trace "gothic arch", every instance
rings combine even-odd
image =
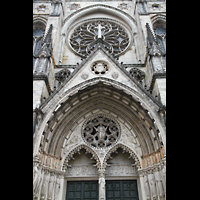
[[[38,26],[42,26],[40,27],[44,28],[44,30],[45,30],[47,22],[47,19],[46,18],[41,16],[36,16],[38,17],[33,17],[33,31],[35,26],[37,27]]]
[[[153,15],[155,16],[151,17],[153,28],[156,23],[160,23],[164,26],[165,26],[166,29],[166,16],[162,15]]]
[[[140,34],[138,34],[137,24],[135,19],[131,16],[125,12],[117,8],[111,6],[100,4],[94,4],[96,5],[92,5],[81,8],[74,12],[63,20],[63,24],[61,32],[61,35],[65,38],[62,40],[62,44],[58,44],[62,46],[62,50],[60,51],[59,62],[62,62],[64,47],[64,43],[68,44],[67,39],[68,41],[68,36],[73,28],[74,24],[76,24],[82,21],[88,19],[84,17],[88,15],[91,17],[88,18],[99,18],[99,15],[95,15],[98,14],[105,14],[104,18],[101,15],[101,18],[112,20],[116,20],[121,24],[126,27],[129,31],[128,31],[130,35],[130,44],[134,43],[133,42],[133,41],[138,40],[136,43],[139,43],[139,38],[137,36],[141,37],[140,36]],[[138,52],[141,51],[138,48]],[[95,14],[92,17],[91,15]],[[139,48],[141,47],[136,47]]]
[[[63,157],[63,162],[62,169],[65,170],[65,169],[68,165],[69,160],[73,159],[73,155],[80,152],[81,149],[85,149],[88,154],[91,154],[91,159],[94,159],[96,162],[97,169],[101,168],[100,167],[100,160],[97,154],[93,149],[88,146],[84,144],[81,144],[70,151],[64,159]]]
[[[141,97],[136,91],[116,81],[101,77],[101,81],[97,78],[91,79],[73,87],[66,92],[59,91],[56,95],[51,97],[50,101],[45,102],[40,108],[44,115],[38,130],[36,134],[41,135],[37,141],[38,143],[38,149],[41,145],[41,141],[43,140],[44,150],[51,154],[62,158],[62,150],[66,141],[66,137],[70,137],[71,134],[76,126],[80,124],[88,115],[94,113],[99,108],[106,110],[115,116],[120,115],[121,120],[125,121],[129,130],[134,134],[142,147],[144,155],[148,154],[159,148],[160,142],[165,143],[165,139],[163,136],[162,124],[157,113],[156,114],[154,109],[159,109],[147,98]],[[159,129],[160,135],[157,133]],[[33,144],[37,146],[37,143]]]
[[[117,144],[108,151],[105,156],[103,162],[103,166],[105,170],[107,165],[107,163],[106,165],[108,159],[110,158],[112,153],[116,152],[118,148],[122,148],[124,152],[126,152],[130,154],[130,158],[133,158],[135,161],[135,163],[138,169],[141,169],[141,163],[139,158],[136,153],[135,153],[133,149],[131,149],[125,145],[120,143]]]

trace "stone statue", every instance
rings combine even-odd
[[[147,199],[148,200],[152,199],[151,198],[149,186],[148,177],[146,174],[144,177],[144,186]]]
[[[106,178],[102,177],[100,178],[99,179],[99,192],[100,196],[99,194],[100,200],[104,200],[105,198],[105,179]]]
[[[54,194],[55,200],[59,199],[58,198],[58,196],[60,188],[60,178],[58,174],[56,179],[55,186],[55,192]]]
[[[44,178],[42,186],[41,195],[41,199],[45,199],[46,197],[48,187],[49,179],[49,171],[47,170],[45,170],[44,174]]]
[[[156,190],[156,186],[154,176],[151,172],[148,176],[149,178],[150,187],[153,198],[153,200],[156,200],[157,198]]]
[[[164,197],[165,193],[164,195],[164,191],[163,186],[161,178],[159,171],[155,171],[154,173],[157,184],[158,194],[161,200],[161,197]]]
[[[55,173],[53,172],[49,173],[51,174],[49,183],[48,194],[48,200],[52,200],[53,198],[54,185]]]
[[[105,200],[105,171],[100,170],[99,173],[99,200]]]

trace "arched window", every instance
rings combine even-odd
[[[40,43],[42,40],[45,30],[45,28],[43,24],[37,24],[33,26],[33,55],[35,55],[39,49]],[[35,59],[33,56],[33,64],[34,66]]]
[[[159,20],[155,22],[153,26],[154,28],[154,32],[157,39],[157,41],[158,41],[162,51],[164,52],[162,53],[166,53],[166,24],[161,20]]]

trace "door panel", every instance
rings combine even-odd
[[[137,181],[135,180],[124,180],[120,181],[106,181],[106,200],[139,200],[138,196],[137,185]]]
[[[98,191],[98,182],[96,181],[70,181],[68,182],[67,183],[67,187],[66,200],[98,200],[99,196]]]

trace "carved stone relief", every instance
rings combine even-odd
[[[79,126],[77,126],[71,135],[65,146],[64,151],[64,155],[66,155],[74,148],[78,145],[84,141],[82,140],[80,132],[81,132],[81,127]]]
[[[81,77],[82,79],[86,80],[88,78],[88,74],[82,74]]]
[[[136,176],[138,175],[135,167],[134,167],[130,165],[116,164],[112,164],[111,166],[106,168],[106,176]]]
[[[94,176],[98,176],[97,172],[97,168],[92,165],[74,165],[70,168],[67,168],[66,172],[66,176],[69,177],[79,177]]]
[[[112,75],[113,79],[117,79],[119,75],[117,72],[113,72]]]

